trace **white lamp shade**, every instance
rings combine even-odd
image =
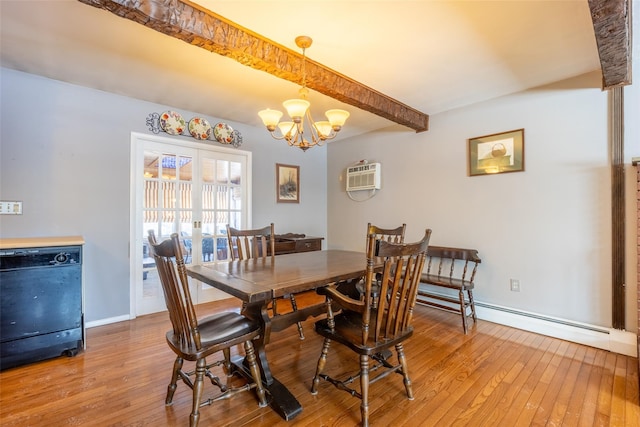
[[[258,112],[258,114],[262,120],[265,126],[275,128],[283,114],[282,112],[277,110],[266,109]]]
[[[308,101],[301,99],[291,99],[283,102],[283,105],[286,109],[290,117],[295,120],[304,117],[305,114],[310,105]]]
[[[289,133],[292,138],[296,135],[297,129],[294,122],[288,121],[284,122],[282,122],[278,124],[278,128],[279,128],[283,136],[285,136]]]
[[[350,114],[350,113],[344,110],[336,109],[328,110],[325,114],[331,123],[332,127],[338,126],[339,127],[343,126]]]
[[[318,121],[320,122],[315,122],[315,127],[318,133],[321,137],[327,137],[331,134],[332,128],[332,126],[330,122],[326,121]]]

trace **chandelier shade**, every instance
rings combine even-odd
[[[269,131],[274,131],[279,121],[283,114],[282,112],[277,110],[266,109],[259,112],[258,114]]]
[[[336,109],[331,109],[333,110],[328,110],[325,114],[334,129],[337,127],[341,128],[343,126],[350,114],[350,113],[344,110]]]
[[[332,130],[332,126],[330,122],[328,121],[318,121],[320,122],[315,122],[315,126],[316,130],[320,136],[321,138],[330,135]]]
[[[284,121],[286,122],[281,122],[277,125],[280,130],[281,134],[287,136],[285,135],[295,136],[296,131],[295,127],[295,123],[290,121]]]
[[[282,103],[292,121],[279,122],[283,115],[282,111],[267,109],[258,112],[259,117],[273,138],[280,140],[285,139],[289,145],[300,148],[304,151],[311,147],[318,145],[323,145],[326,140],[333,139],[342,128],[350,114],[347,110],[335,109],[328,110],[325,114],[328,120],[315,122],[311,116],[310,109],[311,104],[307,99],[308,91],[306,84],[306,74],[305,65],[306,59],[305,50],[312,44],[312,38],[305,36],[300,36],[296,38],[296,45],[301,48],[303,53],[302,64],[302,86],[299,90],[299,98],[286,100]],[[309,130],[307,134],[310,139],[305,139],[305,119],[309,125]]]
[[[310,106],[310,102],[303,99],[290,99],[283,102],[283,105],[286,109],[289,116],[293,121],[297,123],[301,121]]]

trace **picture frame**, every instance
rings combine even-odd
[[[277,203],[299,203],[300,197],[300,166],[281,164],[276,164],[276,187]]]
[[[518,129],[505,132],[488,135],[468,139],[468,172],[469,176],[491,175],[512,172],[520,172],[525,170],[524,143],[524,129]]]

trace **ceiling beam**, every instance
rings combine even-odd
[[[302,55],[272,41],[225,18],[186,0],[79,0],[80,2],[103,9],[146,26],[160,32],[215,53],[234,59],[244,65],[267,72],[275,76],[302,85]],[[305,63],[306,71],[306,85],[311,89],[419,132],[428,130],[429,116],[312,60],[307,59]]]
[[[589,4],[600,60],[603,78],[603,90],[631,84],[632,76],[632,62],[631,53],[632,49],[631,16],[631,0],[589,0]]]

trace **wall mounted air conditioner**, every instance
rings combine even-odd
[[[346,191],[368,190],[381,188],[381,163],[372,163],[370,164],[360,164],[353,166],[347,168]]]

